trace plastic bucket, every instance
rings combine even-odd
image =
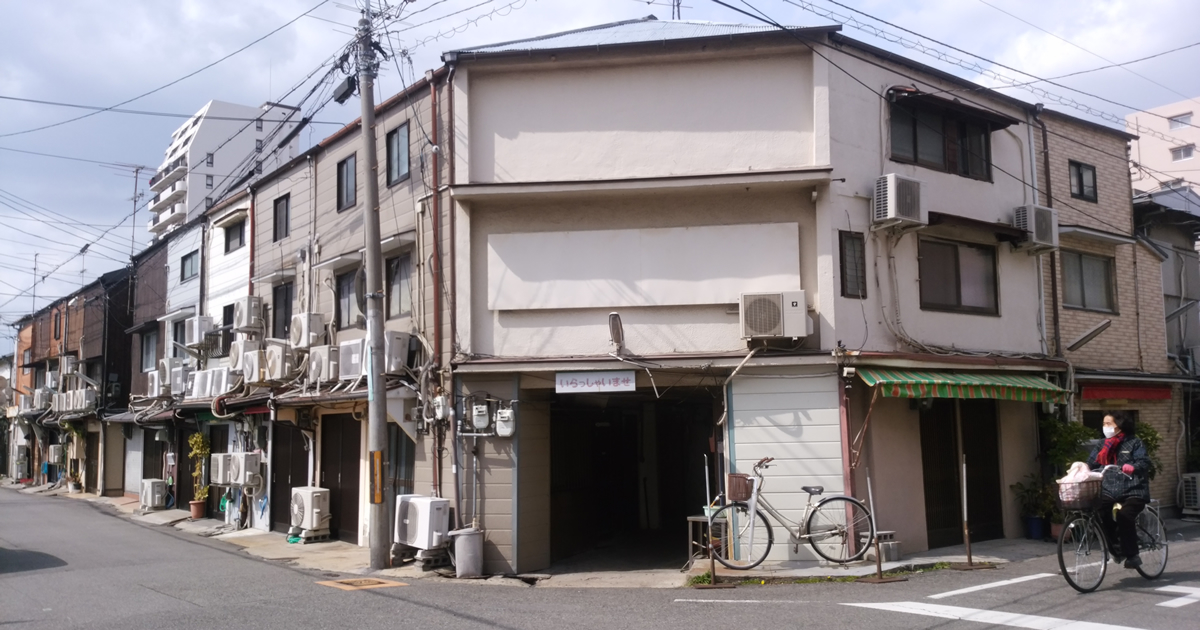
[[[483,530],[472,528],[466,528],[449,532],[449,536],[454,538],[454,562],[457,578],[476,578],[482,576],[483,552]]]

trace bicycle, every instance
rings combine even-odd
[[[764,512],[770,515],[788,532],[793,551],[798,553],[800,544],[806,540],[816,554],[830,562],[843,564],[862,559],[875,535],[874,522],[866,506],[854,497],[834,495],[812,502],[825,491],[822,486],[802,486],[802,490],[809,494],[803,517],[797,523],[785,518],[761,493],[763,482],[762,470],[769,467],[774,458],[763,458],[753,466],[753,476],[733,473],[728,476],[727,495],[730,501],[711,516],[714,523],[723,518],[727,530],[722,537],[714,537],[714,547],[720,543],[724,548],[714,553],[718,561],[730,569],[747,570],[759,565],[767,556],[774,542],[773,529]]]
[[[1104,579],[1110,559],[1109,547],[1099,512],[1100,479],[1069,484],[1061,484],[1058,501],[1061,508],[1068,512],[1058,543],[1058,557],[1063,576],[1070,586],[1081,593],[1096,591]],[[1161,576],[1165,569],[1168,555],[1168,543],[1156,501],[1152,500],[1136,519],[1139,554],[1143,563],[1135,569],[1144,579],[1153,580]],[[1104,470],[1117,467],[1109,465]]]

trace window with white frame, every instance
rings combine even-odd
[[[1194,153],[1195,145],[1189,145],[1185,146],[1170,149],[1171,153],[1172,161],[1176,162],[1188,160],[1192,159]]]
[[[180,282],[187,281],[198,276],[199,270],[199,253],[197,249],[181,257],[180,266]]]
[[[410,317],[412,312],[411,279],[411,256],[408,252],[387,260],[387,287],[386,318]]]
[[[149,372],[157,369],[157,351],[158,331],[154,329],[144,331],[141,335],[141,368],[143,372]]]
[[[336,313],[337,328],[341,330],[357,326],[360,312],[356,296],[356,290],[357,270],[340,273],[336,278],[336,290],[337,294]]]
[[[1169,125],[1169,129],[1179,129],[1191,126],[1192,122],[1192,112],[1186,113],[1171,117],[1168,119]]]
[[[409,174],[409,133],[408,122],[401,125],[386,135],[387,185],[393,185],[408,178]]]
[[[355,205],[356,201],[356,155],[351,155],[337,164],[337,210],[341,211]]]

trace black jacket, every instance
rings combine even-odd
[[[1130,435],[1126,437],[1118,447],[1115,465],[1119,468],[1126,464],[1134,466],[1134,471],[1130,477],[1118,470],[1104,470],[1101,493],[1102,498],[1115,501],[1120,501],[1134,496],[1149,501],[1148,476],[1151,465],[1144,443],[1135,436]],[[1088,464],[1094,471],[1104,467],[1096,461],[1103,444],[1102,439],[1089,456]]]

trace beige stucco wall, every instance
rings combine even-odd
[[[1162,182],[1175,178],[1181,178],[1195,182],[1198,178],[1193,169],[1199,168],[1200,152],[1190,160],[1178,162],[1172,160],[1170,149],[1190,144],[1200,144],[1200,128],[1189,126],[1170,130],[1168,121],[1163,117],[1173,117],[1192,112],[1192,125],[1200,125],[1200,106],[1192,101],[1181,101],[1126,115],[1127,131],[1140,137],[1133,142],[1132,158],[1147,168],[1134,174],[1134,185],[1141,191],[1157,190]],[[1159,132],[1172,139],[1166,140],[1137,129],[1134,125]]]

